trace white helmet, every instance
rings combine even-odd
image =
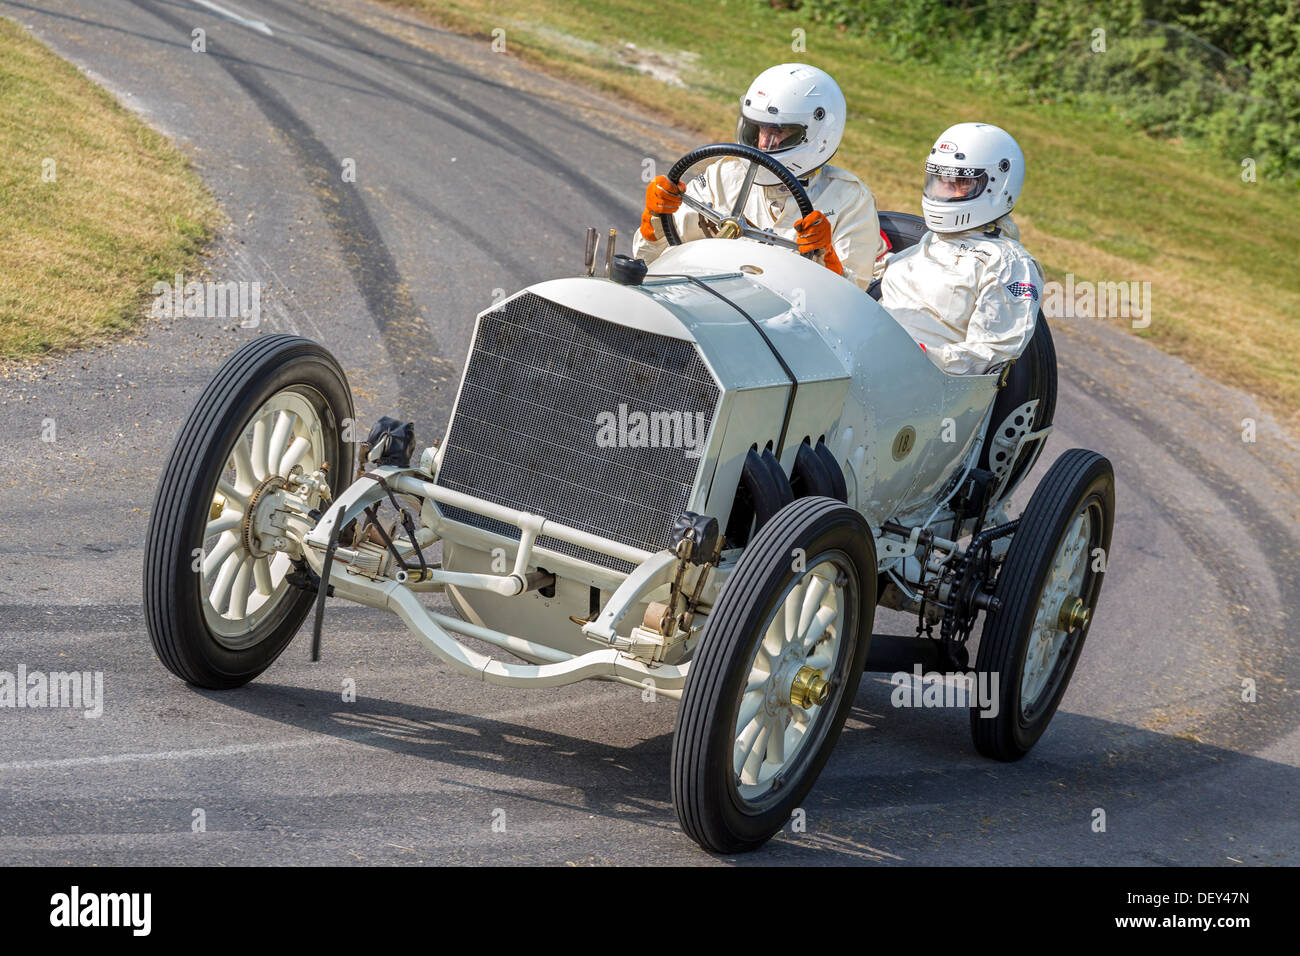
[[[937,233],[961,232],[988,224],[1011,211],[1019,197],[1025,178],[1025,164],[1022,151],[1013,137],[997,126],[979,123],[961,123],[948,128],[934,144],[927,159],[922,204],[927,227]]]
[[[838,148],[843,135],[847,110],[845,98],[835,81],[824,71],[805,64],[789,63],[766,69],[755,79],[741,99],[736,141],[772,153],[798,178],[803,179],[829,160]],[[759,185],[774,186],[780,182],[770,171],[759,169],[755,180]]]

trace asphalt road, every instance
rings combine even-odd
[[[331,603],[322,663],[310,665],[302,636],[261,679],[239,692],[201,693],[170,677],[151,654],[139,605],[142,544],[155,483],[180,421],[216,365],[252,334],[289,329],[324,341],[343,360],[365,421],[387,412],[415,419],[422,444],[442,430],[475,315],[499,292],[579,270],[582,226],[635,228],[645,156],[669,163],[694,142],[611,101],[526,69],[517,59],[404,14],[355,0],[244,0],[226,5],[186,0],[3,0],[0,12],[25,24],[189,150],[229,216],[209,262],[210,277],[264,282],[264,325],[254,332],[217,319],[153,321],[130,340],[3,372],[0,394],[0,669],[102,671],[104,714],[94,720],[67,710],[0,709],[0,864],[472,863],[1293,864],[1299,862],[1300,675],[1291,634],[1297,602],[1297,451],[1247,396],[1216,384],[1119,330],[1085,319],[1054,322],[1063,381],[1049,457],[1079,445],[1110,455],[1118,476],[1118,519],[1102,603],[1062,711],[1032,754],[1017,765],[992,764],[973,753],[964,711],[892,708],[889,684],[868,675],[836,752],[806,804],[807,831],[783,833],[761,852],[731,861],[705,856],[676,827],[667,778],[675,704],[598,682],[549,691],[510,691],[457,679],[382,612]],[[191,51],[193,29],[206,30],[207,53]],[[1255,442],[1241,441],[1244,418],[1258,422]],[[344,703],[339,689],[354,679],[358,700]],[[342,182],[344,160],[355,160],[356,183]],[[55,442],[40,440],[47,419],[55,420]]]

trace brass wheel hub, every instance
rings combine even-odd
[[[791,685],[789,699],[791,704],[805,710],[815,705],[819,706],[825,703],[829,696],[830,685],[820,671],[808,666],[803,666],[796,674]]]
[[[1063,602],[1058,615],[1057,624],[1060,629],[1069,632],[1079,628],[1084,628],[1089,624],[1091,611],[1085,606],[1081,597],[1073,596],[1068,598]]]

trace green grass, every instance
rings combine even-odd
[[[821,66],[837,78],[850,103],[849,129],[835,162],[859,174],[876,193],[882,208],[918,212],[922,161],[935,137],[951,123],[978,119],[1004,126],[1018,138],[1030,162],[1027,188],[1015,214],[1026,244],[1055,279],[1152,282],[1151,327],[1136,333],[1198,365],[1204,372],[1260,395],[1294,430],[1300,431],[1300,272],[1292,251],[1299,222],[1296,191],[1274,183],[1243,184],[1240,165],[1199,147],[1147,137],[1111,114],[1072,105],[1015,100],[988,81],[897,62],[870,41],[749,0],[727,2],[611,0],[531,0],[526,8],[493,0],[388,0],[395,5],[419,9],[453,30],[488,39],[495,28],[505,28],[508,53],[617,94],[638,109],[697,132],[702,142],[731,139],[737,100],[754,75],[771,64],[794,60]],[[623,63],[628,42],[677,66],[684,87],[672,87]],[[806,30],[806,49],[792,52],[792,30]]]
[[[102,339],[134,327],[141,319],[152,283],[192,269],[218,215],[216,204],[180,152],[168,140],[125,111],[104,91],[9,20],[0,18],[0,358],[25,358]]]

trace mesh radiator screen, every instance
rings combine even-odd
[[[719,388],[692,343],[613,324],[526,293],[481,317],[437,477],[437,484],[489,501],[540,515],[599,536],[653,552],[668,547],[672,520],[686,508],[719,400]],[[632,570],[629,563],[542,535],[538,546],[624,572]],[[442,506],[447,518],[518,540],[518,528],[454,507]],[[609,429],[610,421],[624,422],[630,427]],[[637,432],[641,415],[649,426]]]

